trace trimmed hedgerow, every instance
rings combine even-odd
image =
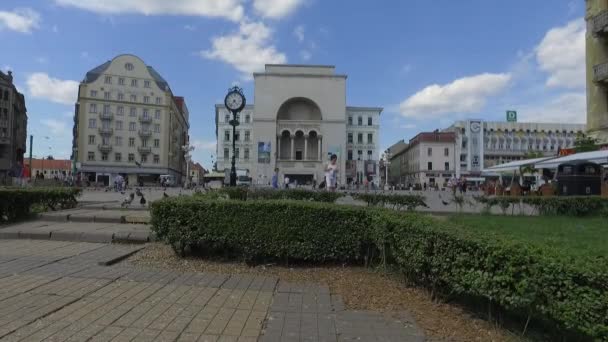
[[[3,221],[11,222],[29,217],[31,215],[33,207],[37,207],[43,211],[70,208],[76,207],[77,199],[82,190],[78,188],[36,188],[28,189],[4,188],[0,190],[0,216]]]
[[[532,207],[541,215],[554,215],[577,216],[599,215],[608,208],[608,198],[597,196],[551,196],[547,197],[533,196],[516,197],[502,196],[491,197],[479,196],[474,199],[484,205],[488,211],[494,206],[498,206],[505,213],[507,208],[517,205],[525,204]]]
[[[372,193],[353,193],[353,198],[366,202],[368,206],[383,207],[389,207],[398,210],[406,209],[412,211],[419,207],[428,207],[425,201],[425,197],[421,195],[400,195],[394,194]]]
[[[321,202],[332,203],[344,195],[340,193],[324,191],[315,191],[300,189],[274,189],[262,188],[228,187],[213,191],[211,196],[209,193],[201,194],[201,197],[205,197],[224,196],[232,200],[239,200],[243,201],[248,200],[297,200]]]

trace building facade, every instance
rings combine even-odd
[[[206,170],[204,168],[200,163],[194,162],[190,162],[189,171],[190,175],[188,176],[190,177],[189,182],[194,185],[198,185],[203,183],[204,181],[204,175],[206,174]]]
[[[6,73],[0,71],[0,182],[5,183],[11,177],[18,177],[22,175],[23,158],[26,151],[27,123],[28,118],[23,94],[19,93],[13,83],[13,76],[11,70]]]
[[[338,155],[339,170],[338,183],[342,185],[358,181],[362,182],[364,178],[379,185],[379,122],[382,108],[372,107],[354,107],[346,105],[346,75],[335,74],[335,66],[301,65],[266,65],[264,73],[254,73],[254,101],[241,112],[237,132],[236,168],[249,170],[254,184],[269,184],[275,167],[280,169],[281,178],[286,176],[300,184],[318,184],[324,177],[324,165],[332,154]],[[232,127],[228,124],[232,116],[222,103],[216,106],[217,170],[229,169],[232,156]]]
[[[587,23],[586,42],[586,66],[587,112],[587,128],[590,135],[598,139],[603,144],[608,144],[608,94],[607,90],[608,84],[608,2],[604,0],[586,0],[586,12],[585,19]]]
[[[154,68],[146,65],[142,59],[133,55],[120,55],[87,72],[84,80],[80,83],[74,118],[73,159],[79,172],[83,178],[93,182],[109,184],[115,176],[121,175],[127,179],[130,184],[144,183],[157,183],[160,175],[173,175],[178,183],[185,181],[186,163],[182,147],[188,142],[189,116],[188,109],[183,98],[174,96],[168,83]]]
[[[515,122],[493,122],[476,119],[471,119],[464,121],[458,121],[444,131],[455,133],[457,162],[456,176],[472,176],[481,175],[482,169],[516,160],[526,159],[529,154],[548,156],[555,156],[560,149],[573,148],[577,135],[585,132],[586,126],[582,124],[523,123]]]
[[[72,164],[71,160],[62,160],[54,159],[56,160],[40,159],[32,159],[31,178],[38,178],[41,174],[46,179],[52,179],[56,178],[62,180],[67,177],[72,176]],[[29,169],[29,160],[27,157],[25,160],[25,167]]]
[[[399,169],[399,172],[392,185],[400,187],[407,187],[442,186],[449,181],[449,179],[456,175],[455,169],[456,161],[455,153],[456,149],[456,135],[452,132],[426,132],[420,133],[410,140],[406,147],[392,158],[391,165],[396,164]]]
[[[405,157],[405,151],[409,145],[403,140],[401,140],[391,146],[387,149],[386,154],[388,156],[389,162],[387,166],[388,168],[388,184],[391,186],[397,186],[404,183],[407,177],[407,171],[406,164],[407,166],[407,161]]]

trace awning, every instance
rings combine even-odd
[[[487,168],[483,170],[484,173],[499,172],[518,171],[522,167],[530,166],[535,165],[544,161],[548,161],[556,158],[554,157],[543,157],[541,158],[537,158],[522,160],[515,161],[494,166]],[[540,167],[535,167],[538,168]]]
[[[608,164],[608,150],[603,150],[599,151],[596,151],[579,153],[544,161],[535,163],[535,168],[548,168],[552,169],[557,168],[560,164],[568,162],[579,161],[587,161],[599,164]]]

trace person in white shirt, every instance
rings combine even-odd
[[[325,176],[326,184],[328,191],[332,191],[333,192],[336,190],[337,184],[338,165],[337,164],[337,155],[333,154],[330,159],[330,161],[327,165],[325,169]]]

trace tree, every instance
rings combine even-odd
[[[54,157],[51,155],[50,155],[45,159],[50,160],[54,160]]]
[[[598,147],[599,140],[591,137],[586,136],[584,133],[578,133],[576,139],[574,143],[574,148],[576,152],[577,153],[594,151],[599,150],[599,145]]]

